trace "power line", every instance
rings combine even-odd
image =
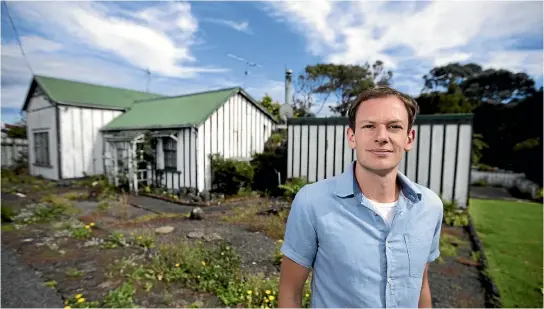
[[[7,15],[8,15],[8,18],[13,29],[16,37],[17,42],[22,54],[25,62],[30,71],[31,71],[32,75],[35,75],[33,70],[32,67],[31,67],[26,55],[22,44],[20,40],[20,37],[17,30],[12,18],[9,12],[8,6],[6,2],[5,1],[1,1],[4,3]]]

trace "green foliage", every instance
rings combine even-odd
[[[13,221],[13,217],[15,217],[17,213],[15,212],[14,208],[4,204],[2,205],[0,205],[1,209],[1,222],[11,222]]]
[[[463,227],[468,225],[468,212],[464,210],[458,209],[458,208],[455,202],[444,202],[444,211],[443,220],[447,225],[452,226],[459,227]]]
[[[266,192],[271,195],[276,196],[282,194],[282,190],[278,187],[279,184],[278,179],[279,177],[282,183],[286,180],[287,166],[287,134],[286,130],[278,130],[272,134],[265,144],[264,152],[254,154],[251,163],[254,169],[254,175],[252,188],[257,191]],[[280,177],[277,176],[280,172]]]
[[[74,228],[72,231],[72,237],[79,239],[86,239],[90,237],[91,237],[92,233],[90,226],[84,226],[86,227],[82,227]]]
[[[104,299],[102,307],[105,308],[135,308],[136,306],[133,301],[133,297],[135,293],[135,290],[132,284],[128,282],[124,282],[122,286],[114,290],[109,291],[109,292]]]
[[[284,190],[284,196],[292,200],[296,195],[301,188],[310,183],[304,178],[293,178],[289,180],[284,184],[280,185],[279,187]]]
[[[323,64],[310,65],[306,66],[304,73],[298,77],[298,82],[300,87],[299,92],[304,92],[306,102],[302,102],[305,107],[310,108],[312,104],[312,96],[317,95],[326,101],[331,96],[331,94],[338,104],[330,107],[333,112],[342,116],[346,115],[350,104],[361,92],[376,85],[387,85],[392,77],[392,71],[384,71],[383,61],[376,61],[372,66],[367,63],[363,65]]]
[[[482,157],[482,151],[487,148],[490,147],[485,142],[483,139],[483,135],[481,134],[473,134],[472,145],[472,163],[473,165],[477,165],[480,161]]]
[[[267,94],[265,94],[261,101],[261,105],[262,105],[274,116],[278,119],[280,118],[279,110],[280,106],[280,103],[276,101],[274,103],[272,97]]]
[[[212,186],[216,192],[224,193],[226,195],[236,195],[240,190],[252,188],[251,187],[253,181],[254,171],[253,166],[248,162],[239,161],[232,159],[224,159],[220,154],[210,155],[211,160],[212,176]]]

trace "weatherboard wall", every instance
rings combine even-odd
[[[72,106],[59,106],[61,151],[61,170],[63,179],[76,178],[93,175],[99,175],[104,173],[103,147],[104,147],[102,135],[100,129],[123,112],[114,110],[74,107]]]
[[[48,101],[44,95],[37,88],[30,101],[27,110],[27,133],[29,149],[29,170],[31,175],[36,176],[42,176],[47,179],[58,180],[58,161],[56,119],[56,107]],[[49,165],[40,165],[36,164],[35,144],[34,133],[46,132],[48,133]]]
[[[210,190],[212,186],[212,178],[211,163],[209,157],[210,154],[220,153],[224,158],[250,159],[253,153],[263,151],[266,142],[272,133],[275,125],[272,119],[266,115],[242,95],[238,93],[234,95],[208,118],[205,122],[198,127],[197,140],[197,183],[199,191]]]
[[[468,206],[471,158],[472,132],[472,115],[420,115],[415,123],[416,139],[412,150],[405,154],[399,166],[399,170],[413,181],[429,188],[447,201],[455,200],[460,208]],[[288,177],[304,177],[313,182],[336,176],[344,172],[348,166],[355,158],[355,153],[350,147],[346,139],[346,131],[348,127],[346,118],[301,118],[288,120]]]
[[[177,170],[165,170],[164,162],[163,139],[158,139],[157,146],[157,169],[165,171],[160,180],[160,184],[169,189],[178,189],[182,187],[187,187],[196,188],[198,172],[197,167],[197,131],[193,128],[182,128],[175,136],[177,139]],[[148,174],[148,178],[152,177],[151,169]]]

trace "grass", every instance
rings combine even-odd
[[[473,219],[476,230],[482,242],[488,263],[488,272],[496,284],[501,295],[501,299],[503,307],[519,307],[542,308],[543,304],[542,298],[543,276],[543,224],[542,220],[543,210],[543,205],[537,203],[472,199],[469,210]]]
[[[230,213],[222,218],[223,220],[230,223],[246,225],[250,231],[259,231],[263,232],[272,239],[279,240],[283,239],[285,231],[285,225],[288,214],[288,210],[279,211],[278,215],[257,215],[258,212],[266,209],[266,207],[255,205],[247,205],[249,206],[239,207],[235,209]]]

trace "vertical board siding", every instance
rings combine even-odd
[[[230,98],[202,124],[198,128],[197,141],[195,142],[198,146],[197,153],[197,160],[195,165],[195,169],[197,173],[196,180],[197,187],[199,191],[210,190],[212,187],[212,176],[211,163],[208,155],[218,153],[225,158],[232,158],[245,160],[249,160],[254,153],[258,153],[264,151],[264,146],[271,134],[274,127],[275,123],[241,94],[235,94]]]
[[[95,109],[66,106],[59,106],[61,147],[62,157],[62,177],[67,179],[95,175],[104,174],[104,145],[100,129],[122,113],[122,111]]]
[[[470,175],[472,135],[472,117],[468,115],[436,115],[419,117],[414,126],[416,133],[416,139],[411,150],[404,155],[399,165],[399,170],[413,181],[432,190],[447,201],[455,201],[460,208],[468,206]],[[301,118],[299,119],[290,119],[288,123],[288,178],[304,177],[313,182],[336,176],[344,172],[350,163],[356,159],[355,152],[350,147],[346,139],[347,119],[339,118]]]
[[[25,155],[28,157],[29,148],[28,145],[28,139],[16,138],[10,138],[6,136],[2,136],[1,141],[1,167],[10,167],[14,166],[16,160],[20,157]]]
[[[30,101],[27,111],[27,134],[29,149],[29,167],[30,175],[37,176],[42,176],[47,179],[58,180],[58,148],[56,120],[56,107],[47,101],[46,97],[43,94],[38,96],[34,96]],[[39,132],[48,132],[49,145],[50,166],[39,166],[34,164],[36,160],[34,150],[34,134]]]

